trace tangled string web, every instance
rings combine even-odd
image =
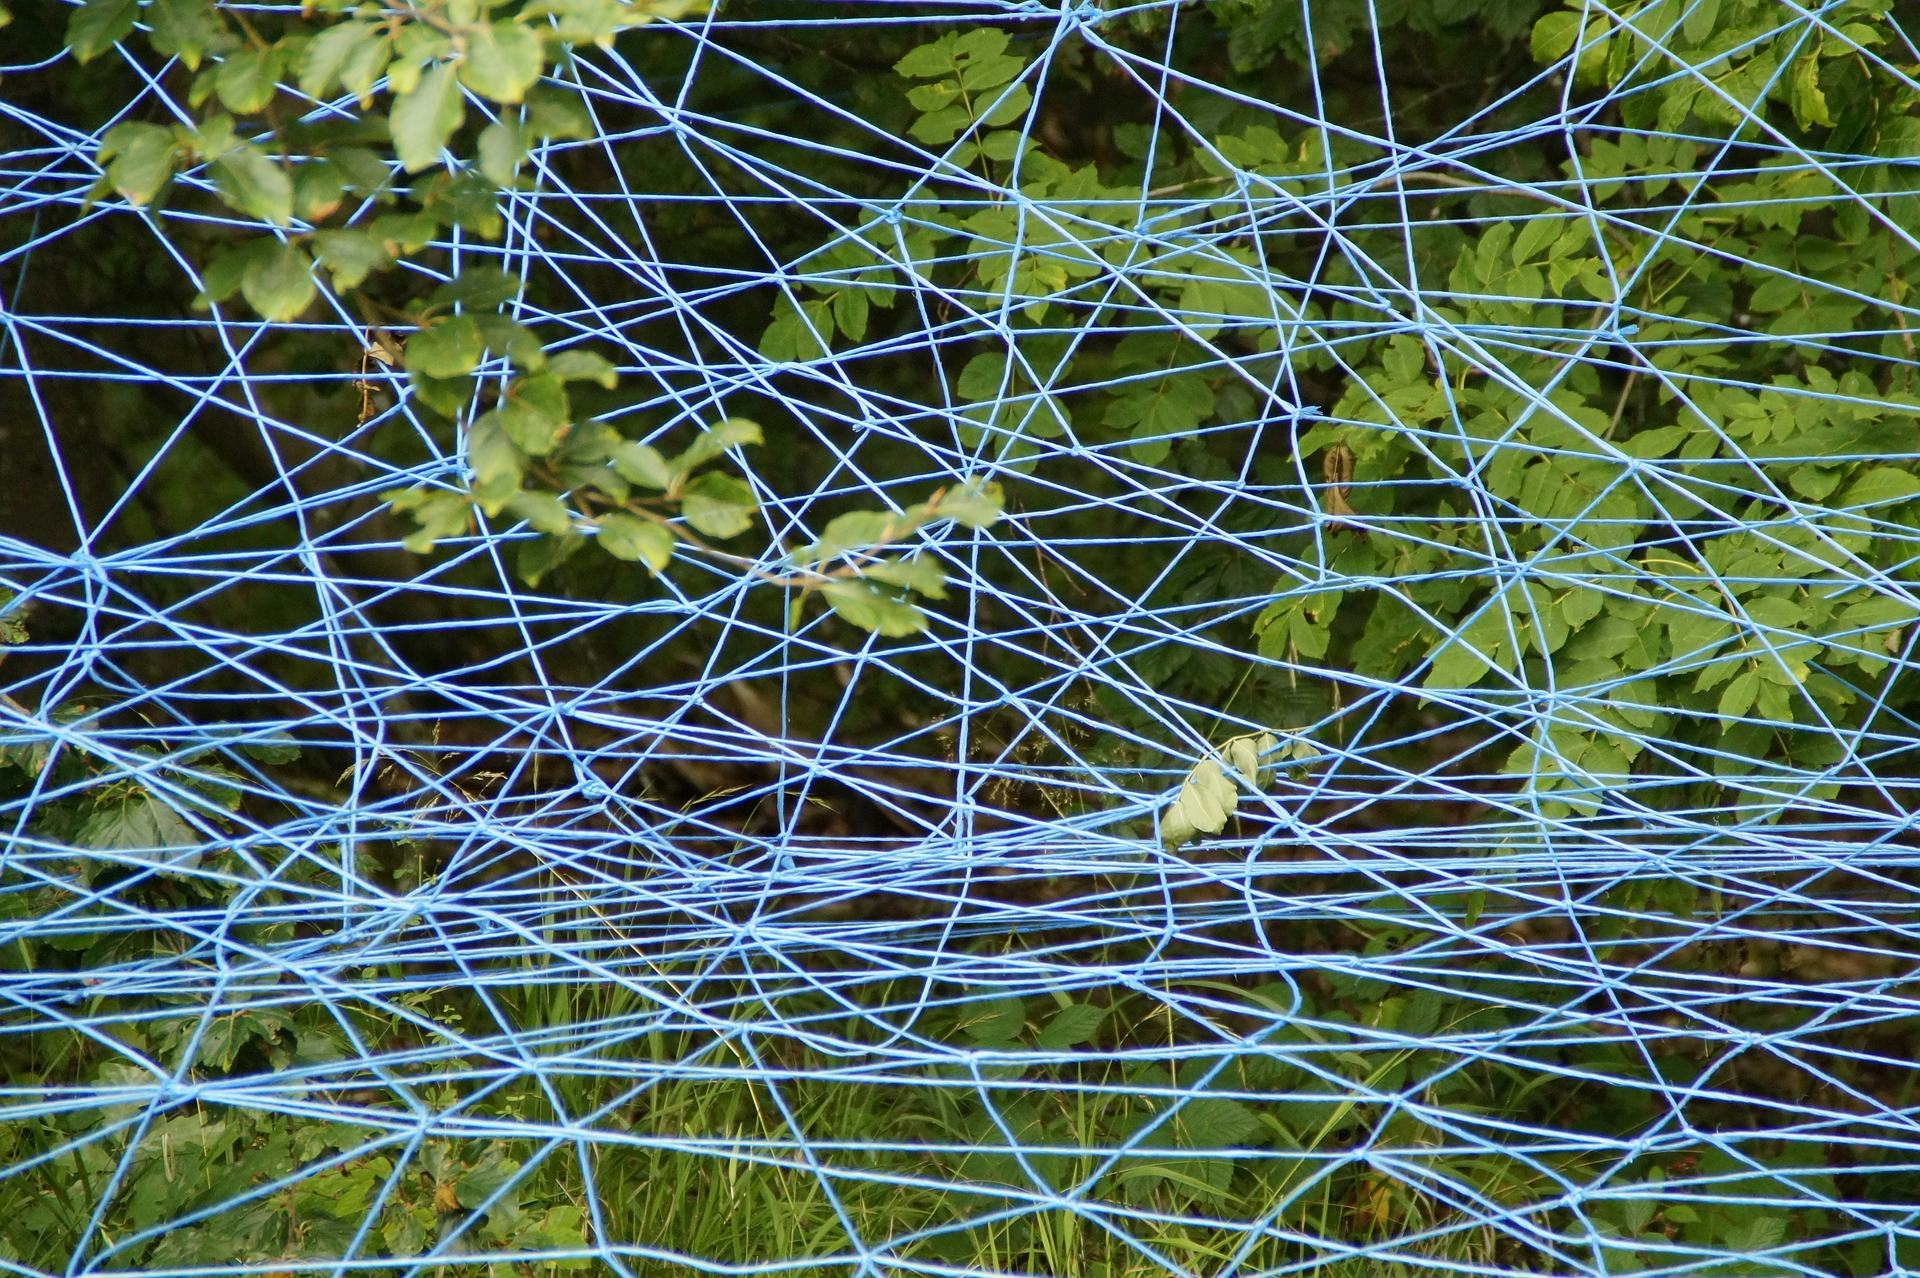
[[[585,551],[543,576],[551,534],[486,516],[422,549],[385,493],[464,490],[467,428],[424,409],[363,315],[329,294],[291,324],[152,302],[197,292],[211,213],[92,199],[99,136],[119,118],[182,119],[185,82],[123,54],[123,112],[35,96],[63,57],[6,69],[2,736],[2,1270],[13,1273],[1907,1273],[1920,1238],[1920,1130],[1913,1107],[1913,433],[1912,41],[1883,5],[1776,0],[1435,10],[1415,40],[1518,44],[1487,84],[1413,83],[1370,5],[867,4],[832,10],[728,0],[580,55],[557,80],[592,114],[592,137],[541,146],[494,239],[457,232],[408,269],[496,265],[520,283],[509,311],[558,347],[601,351],[621,374],[598,419],[663,449],[728,416],[758,421],[767,442],[725,454],[755,499],[753,530],[721,547],[681,543],[661,575]],[[914,533],[936,588],[890,623],[855,624],[780,573],[833,516],[996,485],[1001,517]],[[88,295],[88,256],[133,243],[153,295]],[[1263,55],[1291,65],[1313,93],[1269,101],[1238,86]],[[1092,111],[1110,123],[1088,156],[1055,135]],[[836,65],[861,45],[890,50],[891,78]]]

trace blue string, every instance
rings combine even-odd
[[[1615,717],[1649,674],[1692,674],[1728,651],[1677,652],[1654,670],[1506,669],[1465,691],[1249,653],[1246,636],[1270,604],[1343,590],[1463,642],[1517,645],[1546,588],[1719,616],[1689,588],[1721,591],[1742,641],[1777,664],[1806,658],[1788,621],[1752,613],[1741,587],[1783,583],[1750,564],[1663,575],[1608,501],[1635,492],[1693,499],[1716,519],[1779,551],[1811,598],[1865,589],[1920,616],[1910,515],[1782,488],[1733,435],[1721,392],[1786,393],[1830,413],[1912,411],[1862,380],[1784,388],[1674,375],[1662,355],[1712,345],[1794,349],[1866,375],[1917,363],[1893,350],[1920,310],[1809,271],[1741,264],[1869,316],[1790,337],[1580,295],[1562,325],[1461,320],[1461,302],[1532,302],[1422,274],[1415,237],[1565,215],[1623,300],[1663,253],[1716,254],[1687,229],[1712,191],[1721,210],[1855,208],[1906,252],[1920,245],[1875,202],[1887,157],[1802,149],[1710,76],[1749,50],[1829,41],[1906,93],[1916,48],[1895,20],[1864,46],[1826,4],[1768,3],[1773,25],[1691,64],[1643,25],[1636,85],[1701,82],[1742,122],[1725,137],[1624,128],[1620,93],[1572,96],[1572,52],[1414,141],[1331,116],[1316,72],[1311,101],[1265,102],[1207,82],[1179,60],[1183,6],[867,1],[828,18],[724,3],[579,57],[560,80],[598,121],[595,137],[540,147],[493,243],[456,231],[409,268],[434,281],[486,264],[525,280],[513,313],[559,345],[611,352],[622,372],[621,431],[663,440],[756,399],[806,439],[824,477],[804,493],[743,450],[769,569],[845,504],[899,509],[953,483],[1000,478],[1019,497],[995,528],[928,539],[953,588],[922,635],[854,638],[815,609],[769,624],[738,565],[688,554],[638,603],[526,586],[513,565],[532,533],[499,519],[407,558],[376,509],[392,487],[462,488],[466,465],[389,368],[282,368],[262,353],[288,336],[355,353],[367,335],[336,298],[281,326],[224,305],[186,318],[32,310],[85,233],[137,239],[191,292],[202,283],[180,233],[232,217],[90,199],[100,135],[120,119],[190,119],[168,73],[117,52],[136,92],[96,129],[0,99],[9,140],[0,174],[0,370],[14,455],[41,461],[68,526],[28,529],[0,508],[0,607],[29,628],[0,665],[0,750],[84,766],[15,768],[0,811],[0,1047],[70,1038],[109,1063],[91,1077],[0,1080],[0,1204],[96,1161],[58,1269],[0,1254],[0,1273],[434,1273],[577,1259],[611,1273],[974,1273],[925,1249],[968,1233],[1070,1218],[1139,1273],[1805,1274],[1906,1272],[1920,1236],[1911,1038],[1914,711],[1896,688],[1920,634],[1837,617],[1822,642],[1886,655],[1882,676],[1825,675],[1868,713],[1795,729],[1830,741],[1820,765],[1769,761],[1751,737],[1695,746]],[[1029,159],[986,178],[958,150],[880,131],[851,92],[825,92],[744,56],[733,37],[861,28],[922,34],[993,27],[1020,36],[1033,99],[1064,91],[1063,58],[1097,61],[1158,120],[1138,188],[1035,196]],[[828,1224],[815,1251],[730,1262],[633,1237],[600,1185],[614,1155],[652,1151],[713,1167],[774,1169],[813,1186]],[[1231,440],[1245,461],[1202,475],[1150,459],[1156,437],[1085,439],[1071,405],[1161,370],[1074,384],[1070,355],[1123,334],[1175,334],[1243,405],[1188,433]],[[1310,429],[1390,430],[1465,502],[1452,516],[1356,515],[1380,546],[1444,552],[1432,571],[1353,563],[1315,475],[1268,466]],[[178,1116],[244,1115],[331,1136],[307,1158],[142,1227],[126,1223],[149,1154]],[[350,1170],[381,1168],[335,1253],[142,1261],[159,1244]],[[1501,388],[1525,408],[1489,438],[1446,377],[1437,419],[1369,394],[1353,421],[1295,380],[1300,360],[1360,383],[1359,353],[1390,337]],[[896,265],[876,286],[900,323],[838,348],[808,320],[809,355],[773,360],[716,316],[864,282],[846,248]],[[1646,380],[1720,447],[1684,472],[1628,452],[1555,395],[1594,370]],[[1235,735],[1268,732],[1281,768],[1218,837],[1171,850],[1154,833],[1190,772]],[[406,1254],[381,1233],[443,1150],[458,1163],[506,1142],[519,1165]],[[1308,682],[1338,671],[1339,701],[1281,725],[1183,689],[1185,668],[1212,661]],[[1134,1034],[1053,1046],[948,1031],[1016,998],[1039,1018],[1060,1004],[1120,1002]],[[823,1130],[812,1106],[831,1089],[939,1098],[982,1119],[976,1130]],[[155,414],[123,491],[96,501],[72,387]],[[578,1185],[579,1241],[482,1249],[483,1227],[550,1173]],[[1592,500],[1551,522],[1517,506],[1490,472],[1527,456],[1610,468]],[[1287,177],[1236,164],[1207,121],[1228,105],[1325,144]],[[647,1127],[632,1116],[685,1088],[750,1091],[767,1126],[754,1134]],[[43,819],[114,793],[150,795],[161,839],[104,851]],[[1638,1094],[1650,1117],[1631,1132],[1458,1098],[1488,1077],[1497,1096]],[[1153,1166],[1192,1178],[1222,1156],[1285,1192],[1151,1200],[1115,1187]],[[204,469],[213,431],[257,440],[271,473],[185,503],[155,495]],[[229,1035],[317,1012],[333,1051],[230,1068]],[[1608,202],[1579,142],[1689,147],[1692,159],[1618,179],[1637,203]],[[761,261],[697,262],[659,231],[661,213],[689,206],[731,228]],[[1196,267],[1264,294],[1264,315],[1169,305],[1153,288]],[[1123,1135],[1032,1130],[1022,1106],[1044,1101],[1147,1115]],[[1621,1211],[1656,1205],[1673,1220],[1739,1211],[1748,1231],[1623,1234]],[[1306,1229],[1306,1203],[1386,1185],[1423,1210],[1368,1226],[1344,1198]],[[1570,755],[1551,729],[1597,734],[1661,764],[1625,775]],[[707,191],[651,191],[626,155],[672,144]],[[374,412],[289,421],[272,406],[301,385],[356,404],[367,381]],[[939,1200],[946,1217],[876,1222],[861,1195],[873,1185]],[[147,935],[152,955],[33,967],[23,956]],[[1522,183],[1499,173],[1511,153],[1564,145],[1568,171]],[[1169,136],[1216,166],[1219,181],[1159,184]],[[1798,968],[1687,967],[1687,953],[1780,949]],[[582,646],[623,623],[635,650],[583,682]],[[857,803],[890,831],[817,833],[820,813]],[[764,107],[800,103],[822,123],[817,139],[768,128]],[[765,238],[762,219],[806,220],[818,247],[793,254]],[[1231,1115],[1309,1114],[1288,1140],[1237,1130]],[[982,349],[1007,360],[985,402],[959,384]],[[1317,243],[1311,279],[1278,276],[1269,248]],[[1450,583],[1489,596],[1455,626],[1431,602]],[[914,237],[1000,213],[1005,223],[931,250]],[[1805,1090],[1762,1095],[1741,1071],[1771,1061]],[[753,79],[711,115],[694,92],[714,76]],[[1152,567],[1136,595],[1102,576],[1118,555]],[[72,73],[58,58],[0,68],[9,84]],[[935,269],[993,262],[998,282],[942,284]],[[1706,767],[1719,788],[1677,803],[1674,774]],[[1508,774],[1485,760],[1487,738],[1538,756]],[[1870,530],[1891,558],[1872,565],[1834,541]],[[870,368],[905,357],[931,371],[912,389]],[[1014,267],[1056,272],[1044,298],[1019,291]],[[434,874],[396,886],[390,867],[431,853]],[[671,43],[688,56],[676,83],[647,55]],[[860,716],[890,697],[912,712],[879,729]],[[1248,570],[1194,592],[1213,555]],[[264,761],[286,745],[328,786]],[[1011,1160],[989,1180],[952,1170],[991,1153]],[[1406,96],[1373,46],[1381,105]],[[1206,1255],[1168,1243],[1183,1228],[1213,1231]],[[1539,521],[1550,537],[1529,556],[1513,533]],[[653,786],[663,774],[695,779],[692,800]],[[1819,459],[1914,463],[1865,448]],[[1219,334],[1271,334],[1251,356]],[[1843,779],[1880,804],[1822,793]],[[1754,708],[1728,726],[1780,729]],[[1539,386],[1514,366],[1556,360]]]

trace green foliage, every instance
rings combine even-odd
[[[1795,798],[1836,794],[1840,744],[1914,691],[1890,670],[1920,625],[1914,566],[1897,549],[1920,509],[1912,452],[1911,340],[1902,317],[1920,280],[1920,204],[1902,171],[1920,141],[1912,82],[1847,51],[1890,45],[1886,0],[1847,0],[1788,30],[1761,0],[1640,0],[1622,5],[1231,0],[1102,32],[1122,50],[1178,38],[1237,99],[1184,107],[1192,130],[1106,110],[1108,85],[1061,48],[999,26],[884,44],[847,99],[939,159],[909,172],[875,165],[843,225],[768,215],[757,231],[799,270],[710,322],[777,365],[843,359],[912,403],[933,382],[952,413],[927,438],[990,460],[1008,486],[960,484],[903,507],[808,493],[826,467],[796,415],[845,407],[815,385],[668,414],[602,353],[559,347],[514,318],[525,281],[428,252],[451,231],[487,243],[535,145],[591,132],[578,100],[542,82],[578,48],[685,5],[559,0],[482,7],[435,0],[378,16],[330,4],[253,16],[204,0],[91,0],[71,12],[70,44],[93,67],[116,40],[177,58],[195,84],[192,122],[125,121],[106,135],[95,198],[239,216],[246,229],[195,232],[202,304],[292,322],[324,303],[361,316],[426,432],[458,453],[460,473],[385,494],[413,552],[516,526],[515,568],[530,585],[627,597],[731,575],[765,620],[910,641],[1004,564],[955,553],[1064,491],[1101,497],[1108,465],[1151,476],[1167,508],[1260,545],[1252,565],[1196,548],[1169,574],[1124,539],[1164,533],[1159,510],[1098,508],[1044,526],[1123,547],[1094,569],[1091,612],[1267,601],[1125,660],[1192,711],[1187,724],[1149,723],[1118,702],[1092,704],[1111,732],[1084,756],[1147,777],[1162,844],[1198,859],[1331,753],[1305,731],[1359,696],[1401,737],[1439,733],[1500,801],[1554,820],[1600,813],[1609,801],[1710,810],[1761,760],[1825,774]],[[1379,1099],[1393,1092],[1543,1125],[1583,1123],[1609,1149],[1647,1129],[1643,1090],[1536,1083],[1641,1068],[1606,1042],[1567,1042],[1521,1070],[1395,1046],[1456,1024],[1497,1035],[1500,1010],[1419,990],[1327,980],[1259,1054],[1209,1076],[1193,1047],[1274,1019],[1293,992],[1231,988],[1189,1026],[1096,994],[969,1003],[932,1031],[1019,1072],[845,1095],[793,1068],[833,1130],[937,1130],[978,1151],[940,1167],[983,1195],[1082,1185],[1137,1206],[1179,1253],[1221,1263],[1239,1241],[1190,1222],[1266,1211],[1301,1235],[1352,1240],[1458,1220],[1441,1194],[1320,1153],[1373,1131],[1424,1158],[1451,1139]],[[125,1231],[146,1229],[303,1168],[285,1194],[140,1243],[140,1265],[332,1256],[391,1180],[375,1229],[391,1255],[416,1255],[493,1199],[468,1230],[479,1250],[581,1246],[580,1187],[521,1147],[428,1144],[429,1175],[399,1180],[395,1153],[286,1121],[173,1113],[154,1130],[189,1170],[162,1181],[150,1152],[98,1146],[47,1166],[48,1190],[6,1235],[17,1253],[77,1225],[56,1212],[130,1154]],[[9,907],[51,912],[113,875],[192,901],[221,901],[221,854],[183,857],[244,818],[259,745],[128,757],[17,735],[0,744],[0,795],[54,785],[29,834],[80,854],[66,885],[9,898]],[[1619,133],[1486,153],[1474,179],[1416,170],[1351,194],[1423,203],[1341,229],[1343,253],[1300,229],[1299,198],[1382,162],[1355,132],[1257,106],[1325,92],[1327,117],[1375,120],[1373,40],[1393,70],[1423,65],[1438,31],[1465,84],[1517,83],[1569,55],[1573,97],[1614,93]],[[1565,1237],[1597,1239],[1609,1273],[1673,1264],[1674,1246],[1750,1254],[1815,1231],[1778,1178],[1707,1155],[1694,1168],[1565,1160],[1530,1170],[1435,1154],[1453,1188],[1532,1209]],[[739,1238],[737,1207],[675,1139],[764,1120],[749,1089],[671,1083],[648,1115],[661,1136],[597,1189],[618,1234],[754,1263],[813,1245]],[[1017,1213],[1001,1228],[930,1236],[935,1263],[1054,1273],[1129,1273],[1066,1213]],[[197,1082],[342,1047],[319,1019],[253,1014],[202,1045]],[[1592,918],[1621,944],[1666,944],[1654,919],[1705,910],[1704,891],[1678,877],[1597,889]],[[813,1179],[740,1158],[727,1174],[762,1188],[777,1228],[844,1230]],[[103,966],[158,944],[148,933],[103,929],[70,955],[49,941],[35,963]],[[1060,1062],[1085,1048],[1178,1047],[1188,1059],[1097,1077]],[[688,259],[735,270],[740,249],[672,207],[660,219]],[[1186,505],[1185,481],[1242,475],[1267,504],[1223,514]],[[1288,936],[1304,952],[1403,944],[1417,934],[1369,920],[1342,933]],[[1783,162],[1780,143],[1885,162],[1835,181]],[[1426,341],[1353,299],[1377,290],[1419,298]],[[859,463],[882,477],[925,474],[925,456],[864,439]],[[1554,704],[1491,728],[1472,708],[1547,687]],[[709,196],[709,176],[656,149],[648,181]],[[929,361],[893,358],[888,340],[934,321],[948,327]],[[886,1187],[888,1220],[935,1220],[942,1199]],[[1752,958],[1686,956],[1686,979],[1723,982]],[[1564,1004],[1517,963],[1500,971],[1516,998]],[[335,95],[359,102],[353,120],[286,122]],[[1541,339],[1490,354],[1469,339],[1494,325]],[[1702,1064],[1665,1041],[1647,1048],[1676,1079]],[[1144,228],[1143,190],[1193,201]],[[1454,1268],[1522,1269],[1489,1245]],[[1474,926],[1486,891],[1436,904]],[[0,642],[27,637],[0,597]],[[1012,1154],[1017,1144],[1124,1156]],[[401,1016],[359,1028],[404,1038]],[[203,165],[212,190],[174,179]]]

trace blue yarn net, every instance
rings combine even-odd
[[[1501,82],[1426,98],[1423,134],[1214,86],[1190,6],[871,3],[829,10],[731,0],[585,52],[555,80],[591,113],[594,135],[538,148],[494,239],[456,234],[417,255],[423,272],[492,264],[527,283],[512,313],[557,344],[607,352],[623,377],[601,416],[634,439],[672,440],[735,411],[807,441],[790,468],[737,448],[773,565],[849,506],[900,509],[943,487],[1001,483],[1005,517],[928,541],[948,583],[922,631],[851,629],[720,555],[687,554],[650,585],[527,584],[528,527],[495,518],[415,554],[381,494],[465,482],[464,439],[425,418],[365,317],[328,296],[293,325],[88,294],[88,246],[138,241],[156,295],[198,290],[198,208],[91,199],[99,135],[124,113],[33,96],[60,60],[7,67],[4,98],[0,744],[0,1039],[22,1064],[0,1080],[0,1271],[23,1273],[1896,1273],[1920,1242],[1920,1126],[1914,1118],[1912,584],[1910,304],[1814,254],[1755,267],[1805,322],[1753,297],[1620,302],[1653,264],[1720,254],[1711,223],[1767,209],[1789,242],[1815,217],[1861,222],[1858,255],[1914,252],[1897,156],[1795,146],[1744,50],[1817,44],[1903,94],[1919,58],[1896,11],[1766,0],[1729,48],[1699,54],[1679,33],[1713,5],[1567,9],[1571,45]],[[913,134],[792,51],[824,38],[894,40],[901,30],[1016,40],[995,123],[1023,142],[1055,95],[1107,103],[1143,182],[1109,187]],[[1174,334],[1211,401],[1104,432],[1077,405],[1164,374],[1151,361],[1076,383],[1074,350]],[[1245,22],[1309,69],[1373,38],[1370,7],[1314,3]],[[1355,597],[1402,601],[1418,658],[1380,677],[1315,610]],[[1755,385],[1670,371],[1699,348],[1796,350],[1805,374],[1779,409]],[[1672,405],[1673,436],[1624,438],[1562,394],[1593,376]],[[1705,745],[1647,682],[1704,668],[1740,657]],[[1497,255],[1535,276],[1423,271],[1416,249],[1507,223]],[[1631,17],[1641,73],[1576,90],[1576,66]],[[1722,122],[1642,119],[1631,99],[1691,76]],[[1602,279],[1557,278],[1530,219],[1544,207]],[[178,83],[126,55],[131,111],[162,115]],[[1210,150],[1212,177],[1158,180],[1155,147]],[[1686,612],[1698,634],[1637,647],[1659,608]],[[1459,497],[1415,518],[1391,491],[1422,482]],[[1359,370],[1375,350],[1407,374],[1396,392]],[[1427,459],[1429,480],[1376,464],[1388,448]],[[1382,105],[1424,92],[1377,72]],[[1813,473],[1870,458],[1872,482]]]

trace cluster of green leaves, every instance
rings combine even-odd
[[[1912,151],[1920,100],[1848,48],[1883,45],[1887,0],[1846,0],[1826,27],[1787,23],[1767,0],[1657,1],[1605,14],[1550,12],[1531,25],[1531,52],[1552,61],[1578,46],[1575,87],[1619,94],[1622,129],[1561,162],[1564,182],[1522,170],[1512,188],[1440,181],[1421,198],[1467,215],[1416,228],[1410,268],[1436,324],[1464,334],[1500,325],[1588,340],[1618,307],[1649,317],[1632,337],[1642,363],[1619,373],[1575,354],[1499,352],[1399,335],[1334,342],[1312,337],[1371,316],[1361,303],[1273,282],[1319,275],[1330,288],[1363,283],[1345,264],[1313,262],[1314,245],[1258,231],[1319,173],[1364,167],[1367,152],[1329,129],[1284,130],[1247,108],[1221,108],[1207,145],[1125,123],[1110,130],[1115,162],[1068,158],[1043,142],[1020,86],[1027,62],[1000,31],[944,36],[900,58],[912,138],[944,147],[940,161],[891,214],[832,240],[763,334],[763,352],[795,359],[886,341],[897,299],[921,288],[1014,307],[958,353],[951,385],[960,442],[1027,469],[1065,432],[1177,474],[1217,475],[1233,463],[1205,441],[1208,426],[1259,420],[1262,384],[1284,379],[1336,389],[1330,408],[1254,474],[1298,494],[1308,518],[1347,537],[1275,539],[1319,572],[1282,581],[1253,628],[1256,651],[1289,674],[1235,707],[1242,722],[1284,727],[1300,682],[1322,681],[1334,706],[1342,685],[1412,685],[1410,703],[1451,704],[1469,689],[1501,686],[1573,689],[1577,703],[1500,744],[1502,767],[1548,817],[1596,809],[1606,790],[1639,776],[1646,801],[1678,802],[1768,760],[1817,773],[1842,761],[1839,729],[1860,721],[1920,618],[1899,547],[1920,495],[1911,455],[1913,341],[1893,308],[1920,283],[1920,256],[1896,230],[1920,225],[1920,200],[1891,161]],[[1754,118],[1811,151],[1856,150],[1889,162],[1839,181],[1776,150],[1730,173],[1701,138],[1743,142]],[[1161,216],[1148,253],[1131,223],[1147,154],[1163,190],[1223,193],[1190,215],[1208,230],[1202,247],[1184,248],[1177,216]],[[1175,843],[1224,827],[1234,787],[1200,765],[1168,808]],[[1248,671],[1196,657],[1176,677],[1217,707],[1244,685]],[[1357,231],[1351,244],[1387,263],[1402,251],[1395,231]],[[1020,201],[978,201],[973,174],[1017,186]],[[1124,305],[1089,286],[1095,278],[1124,280]],[[1727,319],[1774,341],[1741,341]],[[1327,484],[1299,484],[1316,463]],[[1219,234],[1241,219],[1245,241]],[[1810,790],[1835,794],[1838,773]]]
[[[288,320],[308,309],[319,290],[314,265],[325,268],[335,291],[346,295],[451,227],[490,239],[501,232],[496,193],[515,184],[531,144],[590,135],[593,128],[577,97],[541,81],[578,44],[609,41],[617,30],[685,11],[683,0],[531,0],[516,7],[477,0],[444,0],[397,9],[329,2],[300,12],[255,15],[207,0],[89,0],[72,12],[66,39],[83,63],[136,38],[195,73],[185,101],[200,114],[191,123],[164,125],[129,119],[104,136],[96,195],[115,194],[142,207],[166,200],[178,174],[191,170],[231,211],[276,229],[229,244],[207,264],[201,302],[210,306],[238,293],[268,320]],[[311,113],[343,92],[359,99],[359,112]],[[467,95],[484,103],[485,124],[476,130]]]
[[[351,1126],[238,1107],[176,1106],[142,1123],[139,1105],[110,1103],[99,1108],[70,1111],[37,1133],[16,1124],[0,1129],[0,1154],[10,1165],[37,1152],[36,1145],[65,1144],[31,1172],[32,1188],[0,1224],[0,1256],[19,1264],[49,1266],[82,1235],[107,1183],[119,1176],[97,1234],[119,1263],[190,1271],[212,1262],[286,1267],[346,1255],[357,1239],[391,1257],[415,1257],[434,1249],[483,1263],[488,1252],[555,1255],[544,1262],[500,1263],[497,1273],[549,1275],[583,1270],[589,1262],[564,1256],[587,1247],[585,1213],[550,1181],[527,1176],[507,1143],[428,1140],[409,1155],[393,1144],[370,1143]],[[258,1008],[213,1019],[202,1029],[193,1015],[117,1024],[111,1038],[127,1050],[172,1063],[192,1048],[191,1079],[210,1083],[261,1069],[328,1071],[351,1057],[349,1042],[323,1012]],[[94,1062],[84,1082],[105,1092],[150,1088],[157,1080],[146,1070],[109,1055]]]
[[[415,404],[452,420],[476,411],[465,432],[466,486],[421,485],[388,493],[393,509],[415,527],[405,544],[419,554],[471,527],[475,513],[523,524],[537,536],[519,550],[520,576],[534,585],[590,539],[613,557],[664,572],[678,543],[736,538],[750,527],[758,500],[741,479],[702,467],[737,447],[763,442],[758,425],[729,418],[671,460],[600,421],[576,419],[570,383],[615,387],[615,367],[587,350],[546,351],[537,335],[509,315],[523,282],[487,266],[467,266],[424,292],[399,267],[451,229],[489,239],[500,235],[499,193],[515,188],[531,145],[592,135],[580,97],[542,79],[564,68],[570,50],[690,9],[688,0],[528,0],[521,4],[442,0],[393,11],[333,2],[295,14],[253,15],[206,0],[88,0],[71,17],[67,44],[83,63],[138,37],[194,74],[186,102],[202,114],[193,124],[120,123],[104,136],[96,197],[115,193],[138,207],[165,203],[182,172],[195,172],[230,210],[273,229],[233,238],[209,258],[198,303],[210,307],[238,296],[270,322],[296,319],[327,289],[370,319],[364,361],[404,365]],[[872,547],[875,520],[897,541],[940,519],[978,530],[998,516],[998,497],[978,486],[906,512],[851,512],[833,521],[813,560],[797,559],[798,585],[821,592],[839,616],[862,629],[896,637],[923,629],[927,616],[912,598],[941,599],[943,577],[931,560],[843,554]],[[948,38],[923,91],[957,95],[957,112],[992,91],[994,121],[1012,118],[1030,98],[1007,81],[1024,63],[1005,55],[1006,36],[986,31]],[[856,282],[788,320],[859,336],[870,291]],[[345,92],[359,110],[311,117],[300,112]],[[410,331],[399,351],[386,326]],[[742,567],[766,557],[732,557]]]

